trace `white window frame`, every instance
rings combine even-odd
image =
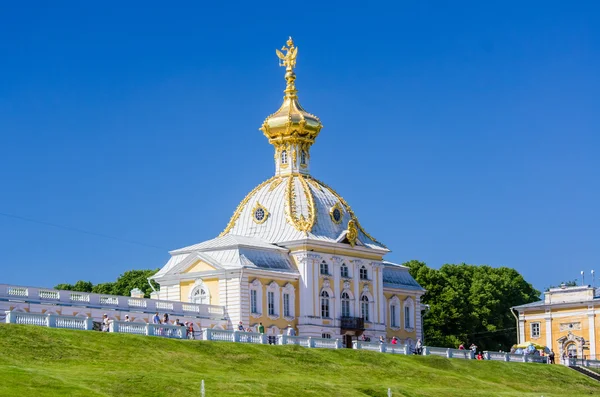
[[[365,322],[370,322],[371,318],[370,314],[371,310],[370,309],[371,301],[367,295],[363,294],[360,299],[360,310],[361,318],[363,318]]]
[[[319,268],[319,274],[323,276],[328,276],[330,275],[329,270],[329,264],[324,260],[320,263]]]
[[[197,279],[193,286],[190,290],[189,297],[189,302],[196,304],[210,304],[211,300],[210,290],[203,281],[202,279]],[[194,300],[199,292],[200,301]],[[204,292],[204,294],[201,293]]]
[[[250,291],[256,291],[257,311],[253,313],[250,306],[250,311],[251,311],[250,315],[254,318],[258,318],[262,316],[263,305],[262,301],[263,295],[263,285],[258,279],[254,279],[249,285],[249,299],[252,299],[252,294]]]
[[[287,283],[283,288],[283,293],[288,295],[289,297],[289,316],[285,316],[285,314],[284,313],[284,317],[287,321],[291,321],[294,320],[295,316],[295,288],[291,283]]]
[[[331,339],[332,337],[330,333],[322,333],[322,338],[325,339]]]
[[[301,165],[306,165],[306,152],[303,150],[301,150],[300,159],[301,157]]]
[[[369,280],[368,275],[369,273],[367,268],[365,267],[367,266],[362,265],[359,269],[359,276],[360,280]]]
[[[410,332],[414,331],[415,323],[415,316],[414,312],[415,312],[414,308],[415,306],[414,301],[410,296],[404,300],[403,305],[403,323],[404,329]]]
[[[287,150],[282,150],[281,155],[281,164],[284,165],[288,164],[288,161]]]
[[[393,329],[400,329],[400,322],[401,316],[400,309],[402,305],[399,298],[395,295],[390,298],[388,305],[390,322],[389,327]]]
[[[353,301],[351,292],[347,290],[344,290],[340,296],[341,304],[341,313],[342,317],[352,317],[353,312],[352,307],[352,301]],[[348,312],[346,316],[344,316],[344,304],[348,304]],[[348,297],[348,299],[343,299],[345,293]]]
[[[273,280],[267,287],[267,295],[270,291],[272,293],[274,298],[273,307],[274,313],[270,313],[267,310],[267,316],[271,319],[278,319],[280,316],[280,301],[281,297],[279,285]]]
[[[530,336],[532,339],[536,339],[540,337],[541,333],[541,323],[539,322],[533,322],[531,323],[530,324]],[[537,333],[535,332],[534,331],[535,326],[537,326]]]
[[[343,262],[340,268],[340,277],[343,278],[350,278],[350,274],[349,267],[344,263]],[[343,270],[345,269],[345,275],[343,271]]]
[[[328,291],[324,290],[323,289],[319,295],[320,301],[320,312],[321,318],[326,319],[331,319],[332,307],[331,300],[332,296],[330,295]]]
[[[258,302],[257,295],[258,293],[256,289],[250,289],[250,312],[253,313],[259,313],[258,308]]]

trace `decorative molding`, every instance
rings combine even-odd
[[[561,332],[566,331],[577,330],[581,330],[581,323],[579,322],[571,322],[569,323],[560,323],[559,328]]]
[[[270,214],[270,212],[262,205],[257,201],[251,212],[251,214],[253,221],[257,224],[263,224],[268,218]],[[259,220],[256,216],[256,213],[259,209],[263,211],[263,218]]]

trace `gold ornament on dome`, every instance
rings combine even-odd
[[[296,64],[296,59],[298,51],[298,47],[294,47],[293,39],[292,40],[291,35],[286,43],[290,47],[283,46],[281,50],[287,52],[284,54],[279,50],[276,49],[276,53],[280,60],[280,66],[284,66],[287,69],[293,70]]]
[[[335,224],[339,224],[342,222],[343,216],[343,211],[341,206],[339,202],[336,202],[336,204],[330,208],[329,214],[330,214],[331,219]]]
[[[348,225],[346,237],[349,241],[350,245],[354,247],[356,243],[358,235],[358,231],[356,227],[356,222],[352,219],[348,221]]]
[[[252,210],[252,218],[255,223],[260,224],[264,223],[268,218],[270,214],[268,210],[262,205],[257,201],[255,205]]]

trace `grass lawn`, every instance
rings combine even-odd
[[[293,346],[245,345],[223,342],[185,341],[131,335],[52,329],[42,327],[0,324],[0,396],[199,396],[200,380],[205,380],[206,396],[387,396],[387,388],[391,388],[394,396],[585,396],[600,395],[600,383],[560,365],[552,365],[459,360],[428,356],[403,356],[352,350],[309,349]]]

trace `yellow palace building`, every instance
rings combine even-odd
[[[598,289],[588,286],[581,286],[567,287],[563,286],[559,288],[552,288],[544,294],[544,300],[512,308],[518,313],[518,329],[519,343],[531,342],[551,348],[558,357],[570,356],[595,360],[600,353],[596,341],[600,341],[600,295]]]
[[[152,279],[160,284],[160,289],[153,296],[160,299],[224,306],[227,314],[227,325],[230,329],[240,322],[246,327],[262,323],[270,334],[279,334],[291,325],[302,336],[341,338],[347,345],[351,338],[363,334],[372,338],[397,336],[403,343],[414,344],[421,335],[421,297],[425,292],[410,275],[407,268],[383,260],[389,249],[366,231],[347,202],[331,187],[312,176],[310,150],[322,128],[319,118],[303,109],[298,100],[295,69],[298,49],[290,38],[281,50],[275,50],[285,71],[286,86],[282,106],[266,118],[260,129],[274,149],[275,175],[258,185],[242,199],[222,233],[216,238],[170,252],[171,258]]]

